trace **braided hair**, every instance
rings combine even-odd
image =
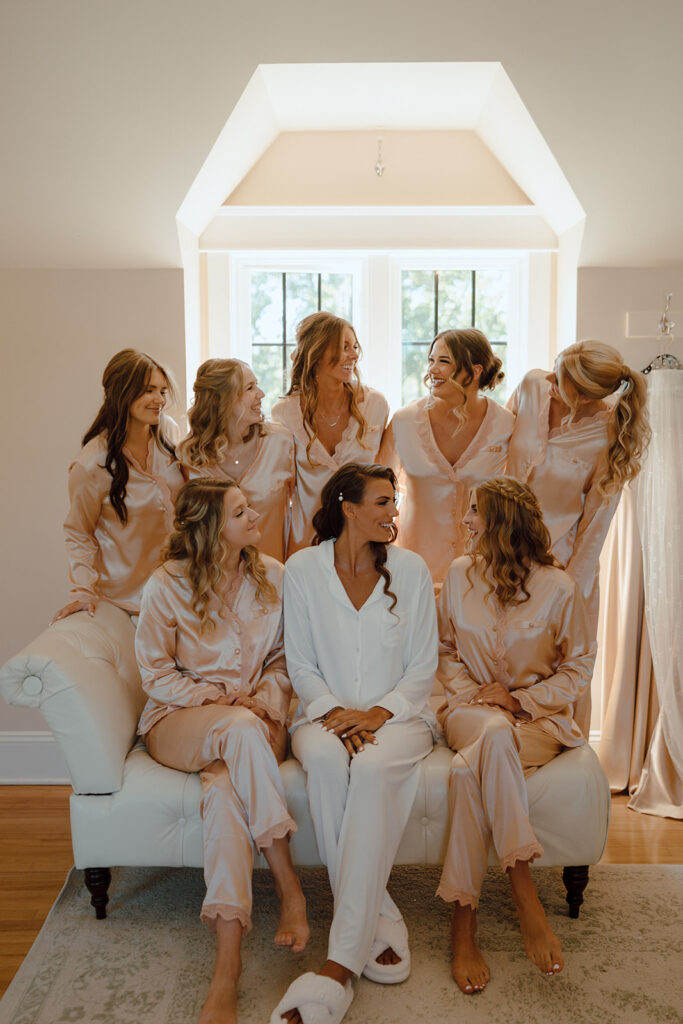
[[[549,532],[543,521],[541,509],[537,498],[529,486],[512,477],[502,476],[488,479],[475,488],[477,510],[484,527],[475,550],[471,554],[472,564],[466,572],[471,584],[470,573],[475,565],[483,563],[483,572],[493,579],[488,588],[502,605],[515,605],[527,601],[530,596],[526,586],[533,564],[555,566],[559,565],[550,550],[551,540]]]

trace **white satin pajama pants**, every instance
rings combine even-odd
[[[430,727],[417,717],[409,721],[383,725],[376,733],[377,745],[367,744],[362,752],[351,759],[339,738],[323,731],[320,723],[300,725],[292,735],[292,750],[307,772],[307,792],[319,853],[327,868],[334,897],[334,915],[329,935],[328,958],[359,975],[368,961],[380,913],[394,920],[400,920],[401,914],[386,890],[386,885],[417,791],[419,762],[434,748]]]
[[[266,726],[245,707],[210,704],[174,710],[151,728],[144,739],[150,754],[159,763],[181,771],[200,773],[202,788],[201,814],[203,825],[204,871],[207,891],[201,912],[202,921],[214,927],[216,917],[239,920],[245,929],[251,928],[253,846],[260,851],[272,844],[273,840],[290,834],[298,828],[287,810],[285,793],[276,759],[268,740]]]

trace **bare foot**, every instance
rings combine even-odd
[[[198,1024],[237,1024],[237,983],[234,979],[226,978],[220,979],[214,978],[211,984],[207,998],[199,1018]]]
[[[385,965],[394,965],[400,963],[402,958],[394,951],[392,947],[387,947],[380,955],[375,958],[377,963]]]
[[[310,930],[307,919],[305,897],[299,888],[298,891],[292,891],[281,897],[281,909],[279,922],[274,941],[276,946],[291,947],[293,952],[301,952],[306,946],[310,936]]]
[[[468,906],[462,906],[456,902],[453,909],[451,936],[453,956],[452,976],[463,993],[470,995],[482,991],[490,979],[490,972],[475,939],[477,929],[476,910]]]
[[[561,953],[561,942],[551,929],[540,901],[536,898],[536,905],[529,903],[518,905],[518,911],[522,935],[526,953],[532,962],[547,976],[552,976],[562,970],[564,963]]]
[[[553,976],[562,970],[564,963],[561,953],[561,942],[551,929],[539,899],[535,885],[531,877],[528,863],[518,863],[508,871],[517,908],[525,950],[530,960],[547,976]]]

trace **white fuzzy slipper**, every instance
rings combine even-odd
[[[344,986],[330,978],[307,971],[291,984],[271,1015],[270,1024],[285,1024],[282,1014],[297,1007],[304,1024],[340,1024],[353,998],[353,989],[350,979]]]
[[[382,984],[395,984],[405,981],[410,974],[411,962],[407,928],[403,919],[395,921],[380,914],[374,941],[372,945],[369,958],[362,972],[363,976],[374,982]],[[382,954],[389,947],[401,958],[397,964],[384,964],[378,963],[376,958]]]

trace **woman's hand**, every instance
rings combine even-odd
[[[374,734],[388,719],[392,717],[392,713],[381,707],[376,706],[366,711],[355,709],[335,708],[323,719],[323,729],[336,735],[344,745],[351,756],[363,751],[365,743],[375,744],[377,740]]]
[[[245,707],[264,723],[268,731],[268,739],[279,765],[285,759],[288,735],[286,726],[271,719],[266,710],[255,702],[254,698],[242,693],[223,695],[211,703],[226,706],[238,706]]]
[[[77,612],[84,610],[92,617],[94,616],[97,603],[95,599],[90,599],[85,601],[74,600],[57,611],[51,620],[50,625],[54,624],[57,621]]]
[[[519,701],[507,690],[500,683],[496,683],[483,684],[479,689],[476,696],[469,702],[472,704],[480,704],[495,707],[500,707],[515,714],[521,711],[522,707]]]

